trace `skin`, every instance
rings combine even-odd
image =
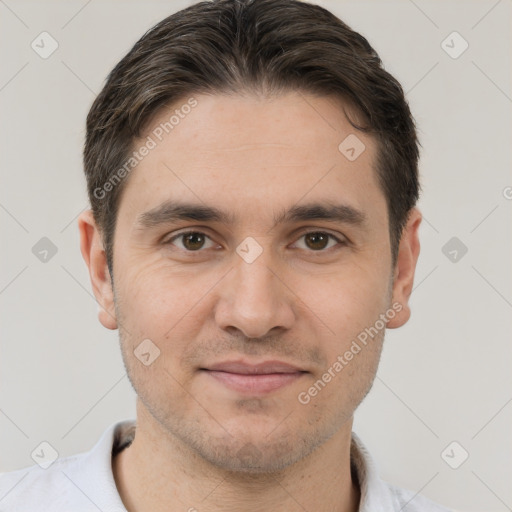
[[[114,477],[123,502],[130,512],[194,510],[201,511],[357,511],[361,492],[350,473],[350,443],[353,413],[373,384],[382,347],[384,328],[307,404],[299,403],[298,394],[308,390],[349,347],[354,339],[396,303],[403,308],[387,323],[387,328],[401,327],[411,315],[408,307],[419,250],[418,231],[422,215],[413,208],[402,237],[395,266],[392,262],[386,201],[373,168],[377,147],[373,139],[351,127],[338,100],[292,92],[271,99],[248,95],[195,95],[198,105],[131,172],[120,202],[114,245],[112,290],[101,234],[89,210],[80,216],[81,250],[90,273],[93,290],[101,308],[98,318],[107,329],[119,328],[123,360],[137,395],[137,430],[134,442],[113,460]],[[304,373],[288,385],[261,396],[233,391],[200,369],[217,362],[239,359],[254,362],[277,359],[299,367]],[[181,220],[141,228],[140,216],[169,200],[217,207],[232,216],[229,222]],[[274,218],[295,205],[344,204],[362,213],[364,223],[324,219],[295,220],[274,224]],[[337,148],[349,134],[355,134],[367,147],[352,163]],[[160,349],[160,356],[147,366],[134,356],[134,349],[148,337]],[[256,240],[263,252],[249,264],[235,250],[247,236]],[[188,229],[205,234],[191,246],[180,234]],[[174,107],[154,117],[152,128],[168,118]],[[319,238],[303,232],[330,234],[337,238]]]

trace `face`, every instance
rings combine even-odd
[[[105,309],[99,317],[107,328],[119,327],[124,362],[139,399],[139,409],[170,439],[176,439],[214,465],[235,471],[276,471],[309,455],[317,447],[342,430],[350,431],[352,414],[372,385],[381,351],[385,324],[393,328],[408,320],[407,300],[417,255],[416,225],[407,228],[397,265],[392,266],[386,200],[378,184],[374,168],[376,145],[371,138],[354,130],[345,117],[341,104],[332,99],[315,97],[294,92],[272,99],[249,96],[195,95],[197,104],[160,142],[154,132],[175,110],[160,112],[136,148],[152,137],[157,144],[130,174],[120,202],[114,244],[114,293],[107,278],[99,234],[90,219],[82,218],[82,251],[87,253],[90,270],[96,295]],[[339,149],[340,143],[352,133],[366,148],[355,160]]]

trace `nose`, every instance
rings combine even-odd
[[[255,262],[248,263],[239,257],[235,263],[235,267],[223,280],[219,298],[215,312],[215,319],[219,327],[225,330],[237,329],[249,338],[258,338],[267,335],[272,331],[287,330],[291,328],[295,319],[295,314],[293,306],[293,295],[284,278],[277,269],[272,269],[270,260],[262,254]]]

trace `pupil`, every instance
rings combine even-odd
[[[187,249],[192,250],[196,250],[201,248],[204,244],[204,236],[198,233],[193,233],[191,234],[185,235],[184,240],[184,244]]]
[[[314,250],[318,250],[322,249],[326,247],[328,243],[328,236],[323,233],[314,233],[306,235],[306,243],[308,247]]]

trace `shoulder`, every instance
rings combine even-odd
[[[383,512],[454,512],[430,500],[416,492],[398,487],[388,483],[381,479],[377,470],[375,463],[368,450],[359,437],[353,431],[351,449],[351,462],[354,474],[359,484],[361,491],[360,512],[372,512],[376,510]]]
[[[0,474],[0,511],[5,512],[21,512],[58,511],[62,507],[77,504],[77,489],[68,475],[84,456],[82,454],[56,460],[47,470],[36,465],[10,472]]]
[[[405,512],[455,512],[432,501],[416,492],[391,485],[386,483],[390,493],[393,497],[396,509]]]
[[[112,470],[112,453],[130,442],[133,435],[134,420],[126,420],[111,425],[102,435],[93,448],[89,451],[57,459],[48,467],[44,468],[36,465],[6,473],[0,473],[0,512],[6,512],[97,512],[103,510],[113,512],[127,512],[117,491]]]

